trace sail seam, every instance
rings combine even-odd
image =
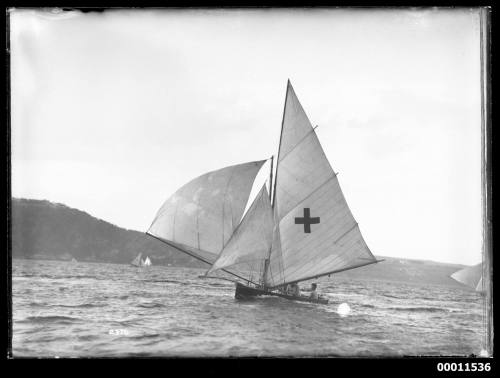
[[[324,265],[334,265],[336,261],[342,258],[345,254],[349,252],[350,251],[344,251],[337,255],[333,255],[333,259],[331,254],[323,257],[327,259],[332,258],[330,262]],[[302,269],[307,265],[303,265],[288,273],[290,274],[288,274],[289,277],[294,275],[295,273],[300,272],[300,269]],[[311,271],[311,268],[307,268],[302,275],[305,276]],[[315,258],[315,260],[320,260],[321,256]]]
[[[314,128],[311,127],[311,130],[310,130],[304,135],[302,139],[295,144],[283,157],[279,158],[278,162],[281,162],[297,147],[312,133],[314,132]]]
[[[226,185],[222,205],[222,247],[221,252],[225,245],[225,240],[224,242],[225,236],[225,205],[226,201],[225,201],[227,193],[228,188],[234,174],[235,169],[232,169],[230,177]],[[233,234],[234,232],[233,224],[232,219],[232,215],[231,217],[231,228],[233,228]],[[232,206],[231,208],[231,216],[232,214]]]
[[[333,264],[334,262],[338,260],[345,255],[351,251],[347,250],[346,250],[340,253],[341,254],[336,255],[318,256],[317,259],[318,259],[322,257],[328,259],[328,258],[333,256],[333,258],[327,265]],[[359,225],[357,223],[345,232],[333,242],[334,245],[335,244],[352,231]],[[332,244],[332,242],[331,241],[330,243],[328,239],[316,247],[321,250],[321,245],[328,244]],[[300,270],[300,269],[304,267],[302,266],[296,269],[292,271],[291,271],[289,275],[292,275]],[[361,239],[366,246],[366,242],[361,238]],[[309,269],[304,272],[308,272],[311,270]]]
[[[306,200],[314,194],[325,185],[330,181],[337,177],[335,173],[334,174],[321,184],[309,194],[302,199],[298,201],[297,202],[296,206],[295,206],[292,208],[281,217],[280,216],[280,221],[297,208]]]

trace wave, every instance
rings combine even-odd
[[[69,305],[51,305],[54,307],[75,308],[88,308],[101,307],[105,307],[106,305],[101,304],[83,303],[85,304]]]
[[[387,307],[387,309],[392,310],[398,311],[413,312],[449,312],[448,308],[435,307],[429,306],[430,307],[424,306],[418,306],[414,307]]]
[[[154,333],[150,334],[145,334],[137,335],[127,336],[128,339],[135,340],[139,340],[137,341],[143,340],[147,340],[153,338],[157,338],[161,336],[159,333]]]
[[[160,303],[141,303],[143,304],[138,304],[137,307],[146,308],[156,308],[165,307],[165,305]]]
[[[369,304],[360,304],[359,306],[363,307],[368,308],[376,309],[380,307],[378,306],[377,306]]]
[[[55,280],[72,279],[88,279],[107,280],[110,278],[108,277],[102,277],[102,278],[92,275],[60,275],[40,274],[28,274],[21,276],[17,276],[15,277],[22,278],[27,277],[46,278]]]
[[[384,296],[389,298],[400,299],[404,298],[405,297],[391,295],[389,294],[381,294]]]
[[[139,280],[145,282],[162,283],[171,283],[182,284],[185,282],[173,280],[150,280],[146,279],[144,280]]]
[[[65,316],[61,316],[52,315],[48,316],[30,316],[22,320],[18,321],[18,323],[53,323],[53,322],[65,324],[69,324],[81,321],[83,319],[73,317]]]

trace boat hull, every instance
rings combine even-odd
[[[313,299],[307,296],[297,296],[287,295],[282,293],[270,291],[262,289],[246,286],[236,282],[235,298],[240,300],[244,300],[253,299],[259,296],[275,296],[290,300],[312,303],[328,304],[328,299],[324,298]]]

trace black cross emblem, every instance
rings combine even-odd
[[[304,208],[304,215],[302,218],[296,217],[295,220],[295,224],[303,224],[304,226],[304,233],[311,233],[311,229],[310,225],[313,224],[319,224],[320,222],[320,217],[315,217],[311,218],[310,215],[310,208]]]

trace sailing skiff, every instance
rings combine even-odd
[[[234,165],[207,173],[192,180],[179,189],[163,204],[147,232],[151,236],[176,249],[210,265],[204,277],[221,278],[231,276],[236,283],[235,297],[239,299],[268,295],[316,303],[328,303],[326,298],[313,299],[303,296],[298,297],[285,294],[282,289],[288,284],[296,283],[379,262],[370,251],[346,202],[335,173],[326,157],[316,134],[291,85],[288,80],[276,166],[276,171],[273,176],[273,158]],[[270,159],[269,194],[265,183],[243,216],[257,172]]]
[[[142,255],[142,253],[141,251],[136,257],[130,264],[135,267],[141,267],[143,264],[143,260],[141,259]]]

